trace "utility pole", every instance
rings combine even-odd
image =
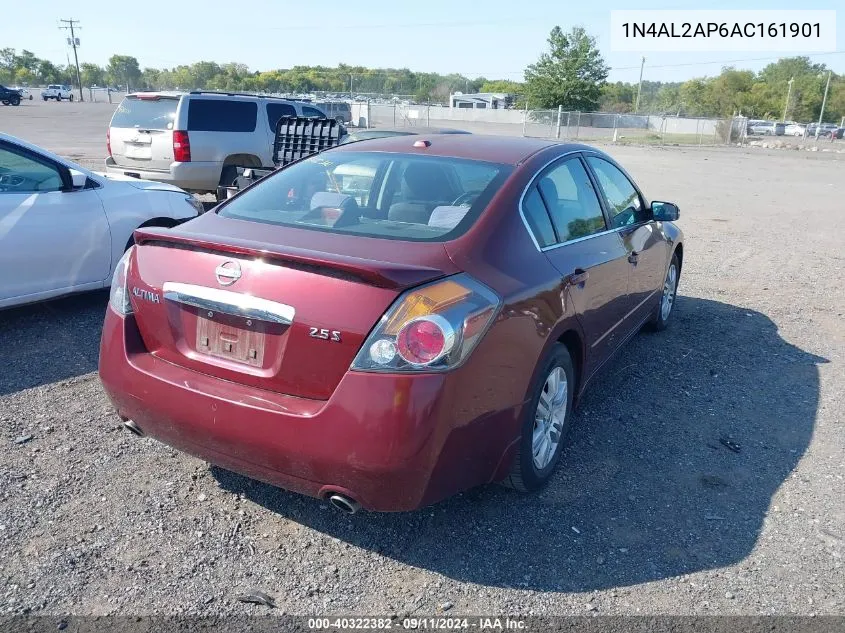
[[[788,82],[788,91],[782,121],[786,121],[790,100],[792,87],[794,80],[793,76]]]
[[[818,124],[816,130],[815,137],[817,141],[818,139],[823,119],[824,112],[828,95],[832,72],[830,69],[828,72],[828,76],[822,104]]]
[[[639,77],[639,81],[637,94],[635,106],[635,113],[639,112],[638,111],[640,101],[643,75],[644,65],[646,58],[643,56],[642,58],[640,75]]]
[[[78,20],[70,19],[61,19],[58,21],[70,25],[58,27],[63,30],[69,30],[71,35],[70,40],[71,45],[73,48],[79,92],[80,101],[84,101],[81,82],[81,76],[78,59],[77,50],[77,40],[75,36],[74,27],[81,29],[78,25]]]
[[[350,74],[350,98],[353,98],[353,76],[354,75]]]

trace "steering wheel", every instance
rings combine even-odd
[[[458,206],[465,205],[469,206],[477,199],[481,192],[470,191],[462,194],[456,198],[453,202],[451,206]]]

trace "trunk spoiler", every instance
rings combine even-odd
[[[210,241],[202,235],[150,227],[135,230],[134,237],[137,245],[154,245],[216,253],[226,256],[245,256],[251,258],[262,258],[292,267],[321,274],[349,279],[388,289],[402,290],[446,276],[452,272],[424,266],[381,261],[261,242],[227,237],[225,244],[217,239]]]

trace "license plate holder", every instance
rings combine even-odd
[[[263,367],[266,335],[263,322],[226,315],[200,312],[197,316],[197,323],[195,349],[201,354],[254,367]]]

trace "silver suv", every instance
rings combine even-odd
[[[107,172],[128,175],[144,179],[170,183],[188,191],[200,193],[216,192],[218,187],[232,186],[237,175],[237,167],[259,167],[271,165],[276,123],[283,116],[326,117],[325,112],[312,104],[264,96],[197,91],[189,93],[156,92],[131,94],[124,98],[112,117],[107,137],[108,155],[105,162]]]

